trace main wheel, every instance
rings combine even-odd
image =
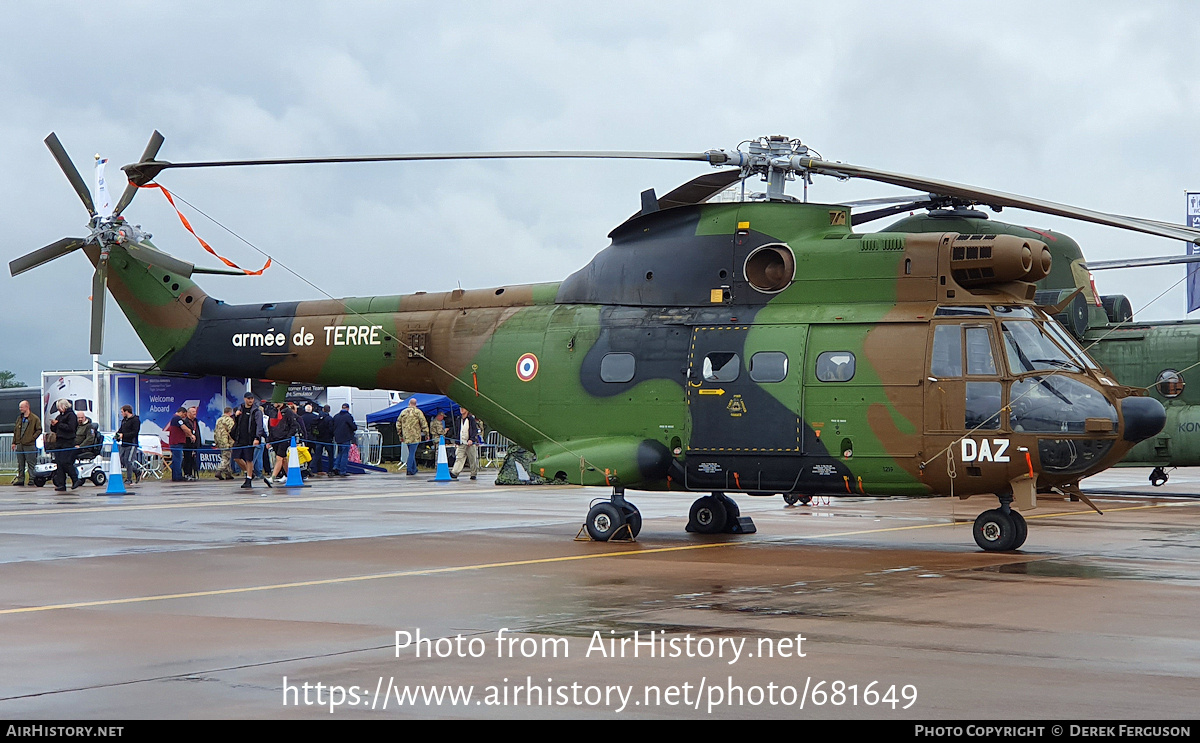
[[[595,504],[588,512],[585,524],[588,532],[592,539],[603,542],[608,541],[625,522],[625,517],[615,506],[607,502]]]
[[[978,546],[984,550],[990,552],[1007,551],[1012,549],[1017,537],[1017,527],[1010,514],[1006,514],[999,509],[992,509],[979,514],[974,523],[973,530],[973,535]]]
[[[106,473],[102,470],[96,468],[93,472],[90,478],[94,485],[98,486],[104,486],[108,478]]]
[[[631,504],[626,503],[623,512],[625,520],[629,527],[630,536],[635,539],[640,532],[642,525],[642,517],[639,510]]]
[[[807,505],[811,502],[812,496],[806,494],[786,493],[783,495],[786,505],[795,505],[799,503]]]
[[[712,496],[705,496],[696,500],[691,507],[689,517],[691,521],[696,527],[697,532],[704,534],[713,534],[722,532],[727,522],[727,512],[723,499]]]
[[[729,495],[723,495],[721,498],[722,502],[726,509],[726,514],[727,524],[736,521],[740,516],[740,509],[737,503]]]
[[[1009,515],[1013,521],[1015,528],[1015,538],[1014,542],[1009,549],[1016,550],[1020,548],[1026,540],[1028,533],[1028,528],[1027,523],[1023,516],[1015,510],[1011,510]]]

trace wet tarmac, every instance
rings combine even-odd
[[[322,480],[303,490],[244,491],[226,483],[142,484],[127,496],[106,496],[90,485],[65,496],[43,488],[0,488],[0,715],[10,718],[601,717],[1192,718],[1200,672],[1200,474],[1177,470],[1164,488],[1149,487],[1146,470],[1114,470],[1084,484],[1104,516],[1077,502],[1044,499],[1027,515],[1031,534],[1019,553],[983,554],[971,539],[971,521],[995,500],[849,498],[789,508],[780,498],[736,498],[759,529],[755,535],[704,537],[683,532],[692,495],[628,493],[646,520],[637,543],[573,542],[590,500],[607,495],[599,489],[494,487],[489,478],[445,484],[395,475]],[[432,642],[395,647],[417,631]]]

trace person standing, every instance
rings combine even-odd
[[[234,444],[233,434],[234,422],[232,407],[225,407],[222,416],[216,421],[214,434],[215,444],[220,450],[220,461],[216,476],[217,480],[230,480],[234,478],[231,467],[232,457],[232,451]]]
[[[68,400],[60,399],[56,404],[58,412],[51,429],[56,438],[54,454],[56,469],[53,480],[57,492],[66,492],[66,479],[69,474],[72,481],[72,490],[80,487],[83,483],[75,466],[75,439],[78,426],[78,419]]]
[[[183,424],[188,428],[190,435],[184,447],[184,478],[190,480],[197,480],[199,476],[199,463],[198,452],[201,442],[200,422],[197,417],[197,408],[193,406],[187,409]]]
[[[340,411],[333,419],[333,432],[336,449],[336,455],[334,460],[332,474],[338,476],[348,476],[347,470],[350,447],[354,440],[354,433],[358,428],[349,409],[349,404],[343,403]]]
[[[132,406],[127,404],[122,406],[121,411],[122,422],[115,436],[116,441],[120,443],[120,460],[126,472],[126,476],[131,484],[136,484],[140,478],[140,468],[137,463],[136,454],[139,448],[140,418],[134,414]]]
[[[475,480],[477,476],[479,450],[477,440],[479,433],[478,420],[464,407],[460,407],[461,415],[459,427],[459,440],[456,450],[456,461],[450,475],[455,480],[467,465],[470,469],[470,479]]]
[[[402,441],[408,448],[406,454],[406,468],[408,476],[413,476],[417,474],[416,456],[418,445],[429,436],[429,427],[424,415],[420,410],[414,397],[409,397],[408,405],[398,418],[396,425]]]
[[[233,430],[234,445],[233,459],[237,461],[246,479],[240,488],[251,489],[256,463],[259,459],[262,445],[266,440],[267,435],[264,416],[260,407],[256,402],[253,393],[247,392],[244,396],[243,405],[238,409]],[[269,478],[264,478],[268,487],[272,487]]]
[[[25,471],[28,467],[30,481],[34,478],[37,459],[37,439],[41,432],[41,422],[39,417],[31,412],[29,401],[21,401],[19,405],[19,414],[15,422],[12,449],[16,453],[17,465],[17,474],[11,484],[15,486],[25,486]]]
[[[271,436],[275,458],[273,473],[276,483],[284,482],[289,464],[289,449],[292,437],[299,439],[303,437],[302,423],[291,405],[285,404],[279,407],[280,417],[271,430]]]
[[[330,414],[330,406],[326,405],[318,409],[319,416],[316,421],[311,436],[314,440],[312,454],[315,473],[330,475],[335,454],[335,446],[333,442],[333,418]]]
[[[190,430],[185,422],[187,411],[184,407],[179,407],[167,425],[168,435],[168,444],[171,451],[171,458],[172,482],[185,482],[184,459],[184,451],[190,435]]]

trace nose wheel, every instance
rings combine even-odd
[[[985,551],[1000,552],[1019,549],[1024,543],[1028,534],[1027,522],[1020,513],[1010,509],[1006,512],[1003,507],[983,512],[976,518],[973,528],[973,536],[978,546]]]
[[[624,488],[615,485],[610,500],[594,503],[589,510],[581,534],[585,530],[590,538],[595,541],[606,542],[612,540],[633,541],[641,531],[642,519],[640,512],[635,506],[624,499]]]

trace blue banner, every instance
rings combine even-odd
[[[138,385],[138,405],[134,408],[139,411],[142,424],[142,434],[156,433],[165,441],[167,440],[166,427],[176,410],[181,407],[197,407],[197,419],[201,422],[201,440],[208,443],[213,441],[215,424],[228,403],[222,392],[222,377],[206,377],[199,379],[192,379],[146,376],[141,376]]]
[[[1189,313],[1200,308],[1200,263],[1190,263],[1187,268],[1188,273],[1187,280],[1187,309]],[[1195,228],[1200,228],[1200,192],[1189,192],[1186,194],[1187,200],[1187,208],[1186,225]],[[1187,250],[1188,255],[1194,254],[1197,250],[1197,244],[1188,241]]]

